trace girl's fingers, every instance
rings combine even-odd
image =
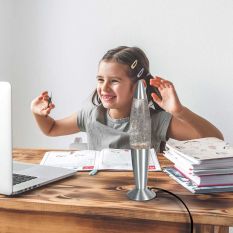
[[[160,105],[161,101],[161,98],[160,100],[159,95],[158,97],[156,93],[152,93],[151,96],[156,103]]]
[[[154,79],[150,79],[150,85],[157,86],[159,86],[161,83],[161,81]]]
[[[41,111],[41,114],[44,116],[48,116],[50,113],[51,109],[49,108],[45,108],[47,107],[43,108]]]
[[[48,108],[52,109],[55,108],[55,105],[51,102],[48,107]]]
[[[49,96],[47,96],[49,95],[45,96],[42,98],[46,101],[50,100],[49,99]]]
[[[52,101],[49,105],[49,107],[47,104],[43,104],[42,109],[43,110],[45,110],[49,108],[52,108],[50,109],[55,108],[55,105]]]
[[[49,91],[43,91],[45,92],[41,93],[41,97],[42,96],[44,100],[48,100],[49,97],[48,92]]]
[[[37,99],[37,101],[40,101],[44,98],[42,96],[38,96]]]
[[[150,85],[157,87],[157,88],[162,87],[163,88],[170,87],[172,84],[170,81],[162,79],[163,80],[157,79],[150,79]]]
[[[46,115],[50,114],[51,110],[55,108],[55,106],[52,102],[46,110]]]
[[[154,76],[153,79],[156,80],[163,80],[163,78],[158,76]]]
[[[160,80],[158,81],[166,80],[164,78],[157,76],[154,77],[155,80]]]
[[[49,115],[51,110],[49,107],[46,111],[46,115]]]
[[[149,80],[153,82],[151,83],[156,82],[157,82],[161,83],[165,81],[166,81],[166,80],[160,77],[156,76],[152,79]]]
[[[49,92],[45,91],[40,94],[40,95],[37,99],[37,100],[41,100],[45,98],[47,95],[48,97],[48,93]]]
[[[45,100],[43,101],[48,101],[49,97],[47,96],[43,96],[41,95],[37,97],[36,100],[40,102],[40,101]]]
[[[48,91],[45,91],[40,94],[43,96],[48,95]]]
[[[172,85],[168,82],[164,85],[168,88],[172,87],[170,86]]]

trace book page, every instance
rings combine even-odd
[[[64,151],[54,151],[46,152],[40,164],[43,165],[61,167],[65,168],[74,169],[78,171],[88,171],[93,169],[100,170],[132,170],[131,154],[131,150],[127,149],[105,149],[100,152],[92,150],[74,151],[70,152]],[[149,162],[148,171],[162,171],[156,155],[153,148],[151,149],[151,153],[149,157]]]
[[[100,154],[99,168],[97,169],[101,170],[103,169],[110,170],[132,170],[131,151],[130,149],[104,149]],[[149,157],[149,162],[148,171],[159,171],[162,169],[161,168],[156,155],[153,148],[150,151],[151,153]]]
[[[60,167],[72,169],[79,171],[86,170],[86,171],[91,170],[93,169],[95,164],[96,158],[97,157],[99,153],[98,151],[90,150],[84,150],[82,151],[74,151],[70,152],[64,151],[56,151],[46,152],[40,164],[50,166]]]
[[[157,155],[154,149],[150,149],[149,163],[148,170],[149,171],[162,171],[162,170],[160,166]]]
[[[132,170],[131,153],[131,151],[126,149],[105,149],[101,151],[100,157],[99,170],[106,169],[108,170],[112,169],[123,170]]]

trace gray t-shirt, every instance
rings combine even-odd
[[[106,108],[101,105],[97,106],[91,106],[85,107],[78,111],[77,119],[77,123],[80,130],[87,133],[88,149],[96,150],[100,150],[106,148],[117,148],[128,149],[130,148],[129,141],[129,133],[128,135],[129,127],[129,117],[121,119],[112,119],[109,115]],[[167,140],[166,136],[168,127],[171,119],[171,114],[164,111],[157,111],[153,109],[150,109],[151,119],[151,137],[152,147],[158,150],[160,143]]]

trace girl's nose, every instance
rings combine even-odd
[[[102,86],[102,91],[106,91],[109,90],[110,86],[109,88],[109,83],[108,82],[104,82]]]

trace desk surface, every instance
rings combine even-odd
[[[173,228],[173,232],[183,232],[180,230],[175,231],[174,229],[178,228],[175,223],[184,225],[187,233],[189,218],[187,212],[180,202],[173,197],[165,193],[158,193],[157,198],[147,202],[136,202],[128,199],[126,193],[134,187],[134,181],[132,172],[109,172],[103,171],[94,176],[89,176],[87,172],[79,172],[74,176],[42,187],[15,197],[8,198],[4,196],[0,195],[0,214],[5,212],[6,217],[11,214],[17,216],[17,213],[31,213],[30,216],[37,214],[41,216],[41,226],[44,217],[59,216],[64,215],[79,218],[83,224],[90,218],[97,229],[102,219],[105,219],[107,224],[103,229],[110,228],[109,221],[111,218],[111,223],[116,221],[112,232],[117,232],[116,226],[127,229],[126,222],[132,222],[127,231],[130,232],[138,232],[135,227],[134,231],[130,231],[136,222],[141,221],[141,226],[150,226],[149,223],[163,223],[168,226],[171,225]],[[228,228],[223,226],[233,226],[233,193],[206,194],[202,195],[192,194],[162,172],[149,172],[148,182],[148,186],[153,186],[171,191],[178,195],[188,206],[192,214],[195,225],[199,227],[195,232],[228,232]],[[43,156],[46,150],[40,149],[35,150],[25,149],[14,149],[14,159],[26,162],[35,163],[39,163]],[[158,156],[162,167],[170,163],[161,155]],[[7,220],[0,217],[0,225]],[[4,232],[7,228],[0,227],[0,231]],[[71,224],[67,218],[61,218],[66,222]],[[83,232],[89,232],[86,226],[82,231]],[[162,229],[155,232],[164,232],[164,225]],[[28,222],[32,221],[28,215]],[[122,222],[122,227],[117,220]],[[209,231],[207,229],[215,229]],[[118,231],[123,232],[122,229]],[[53,232],[52,230],[47,232]]]

